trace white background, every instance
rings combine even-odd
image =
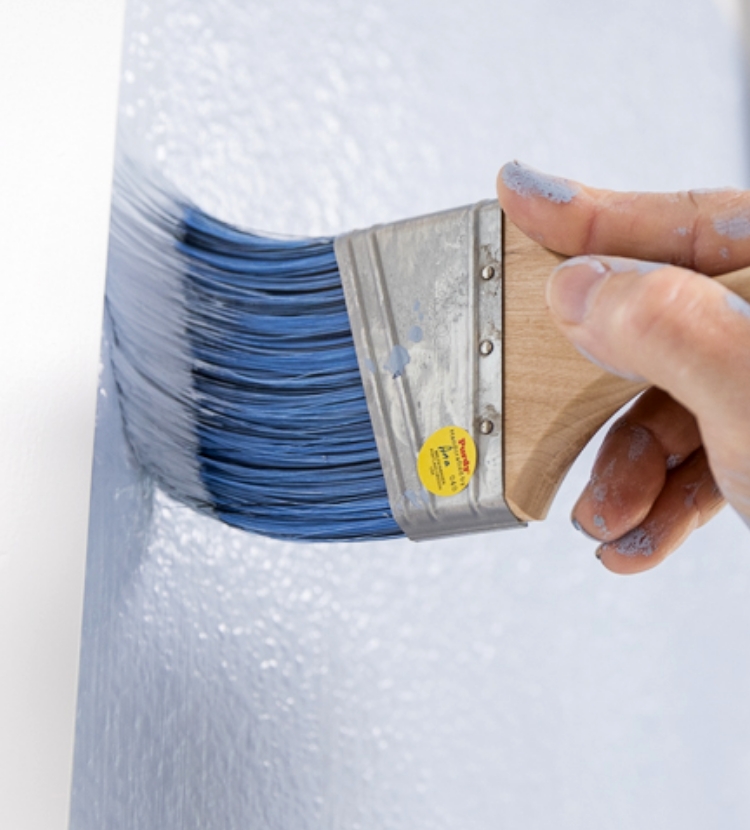
[[[0,730],[0,826],[5,830],[59,830],[67,826],[82,596],[111,177],[124,0],[3,0],[0,27]]]

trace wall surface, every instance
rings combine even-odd
[[[105,369],[100,397],[79,699],[72,830],[221,830],[489,828],[745,828],[750,820],[750,580],[748,531],[727,511],[662,567],[635,579],[615,578],[596,563],[591,545],[571,528],[567,515],[593,456],[589,449],[566,481],[548,521],[524,531],[428,544],[292,545],[241,534],[191,512],[154,490],[133,465],[124,442],[110,373]],[[420,0],[261,2],[257,0],[129,0],[120,108],[120,147],[162,172],[206,209],[238,224],[275,231],[326,234],[491,197],[496,169],[510,157],[603,186],[657,190],[745,183],[744,105],[738,47],[729,19],[707,0],[615,3],[610,0],[436,3]]]
[[[0,21],[0,307],[0,634],[0,826],[5,830],[62,830],[68,822],[79,648],[107,239],[124,0],[3,0]]]

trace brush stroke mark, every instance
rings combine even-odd
[[[543,173],[518,162],[514,161],[504,166],[501,175],[503,181],[508,188],[519,195],[526,198],[539,196],[555,204],[567,204],[579,193],[580,188],[570,181]]]
[[[734,240],[740,240],[750,237],[750,218],[746,215],[739,215],[728,217],[715,219],[713,223],[716,231],[719,235]]]
[[[750,303],[746,302],[743,298],[732,292],[728,292],[726,295],[726,303],[732,311],[736,312],[749,319],[750,319]]]
[[[383,365],[383,369],[392,374],[393,379],[396,379],[404,373],[405,368],[411,359],[406,348],[398,344],[393,347],[389,356],[385,364]]]

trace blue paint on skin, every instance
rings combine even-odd
[[[519,162],[515,161],[504,166],[501,172],[502,180],[509,189],[523,197],[541,197],[555,204],[568,204],[579,192],[579,187],[568,180],[542,173]]]
[[[632,259],[621,257],[610,257],[602,256],[597,258],[613,273],[621,273],[636,272],[640,274],[646,274],[666,267],[664,263]]]
[[[735,240],[745,239],[750,237],[750,217],[746,215],[740,215],[724,218],[718,218],[714,220],[714,228],[719,235]]]
[[[667,267],[665,263],[619,257],[582,255],[571,258],[563,262],[555,270],[559,272],[567,268],[584,265],[603,275],[607,273],[624,273],[635,272],[641,274],[646,274]]]
[[[642,556],[651,556],[654,552],[653,540],[647,531],[643,528],[636,528],[628,533],[614,544],[614,549],[616,552],[629,557]]]
[[[423,337],[423,329],[419,326],[415,325],[410,328],[408,334],[408,338],[411,342],[418,343],[422,341]]]
[[[628,451],[628,459],[631,463],[637,461],[643,454],[651,442],[651,434],[643,427],[635,426],[632,431],[631,442]]]
[[[395,380],[404,373],[405,368],[410,361],[410,357],[408,352],[402,345],[395,345],[391,351],[387,361],[383,366],[383,369],[390,373]]]
[[[571,520],[573,527],[589,539],[595,542],[599,542],[602,541],[593,536],[585,530],[575,517],[572,517]]]
[[[726,302],[732,311],[737,312],[750,320],[750,303],[747,302],[742,298],[732,292],[728,292],[726,296]]]

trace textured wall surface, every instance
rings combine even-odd
[[[614,578],[593,558],[593,546],[571,528],[567,515],[593,455],[589,449],[564,486],[547,523],[524,530],[435,543],[310,546],[277,543],[235,532],[170,501],[144,481],[128,460],[109,374],[104,375],[99,416],[71,830],[223,830],[489,828],[745,828],[750,820],[750,536],[734,515],[724,513],[659,570],[634,578]],[[743,104],[737,46],[728,23],[710,2],[470,1],[459,5],[418,0],[255,2],[251,0],[130,0],[121,103],[121,146],[159,169],[204,207],[231,221],[270,231],[329,233],[491,197],[498,165],[510,157],[603,186],[658,189],[745,183]]]

